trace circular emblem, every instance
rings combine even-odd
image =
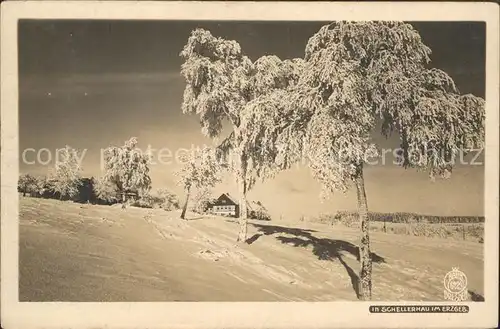
[[[467,278],[465,274],[457,268],[453,268],[452,271],[448,272],[444,278],[445,298],[453,300],[465,300],[467,296]]]

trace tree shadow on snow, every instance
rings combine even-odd
[[[198,216],[198,217],[187,218],[187,216],[185,219],[186,221],[199,220],[206,218],[202,216]]]
[[[260,238],[263,234],[261,233],[257,233],[252,236],[253,237],[248,238],[245,242],[250,245],[251,244],[252,244]]]
[[[480,294],[473,292],[475,291],[468,290],[468,292],[472,301],[479,302],[483,302],[485,301],[484,297]]]
[[[284,234],[293,236],[278,235],[276,239],[285,244],[291,245],[295,247],[302,247],[306,248],[312,246],[312,252],[320,260],[327,260],[334,261],[338,260],[343,266],[350,277],[352,286],[359,299],[359,278],[355,271],[344,261],[343,256],[346,252],[352,255],[359,261],[359,247],[347,241],[324,238],[318,238],[311,234],[316,230],[293,228],[271,225],[253,224],[259,231],[259,232],[247,240],[248,245],[254,243],[260,236],[265,235]],[[376,263],[384,263],[386,259],[372,252],[371,257],[372,261]]]

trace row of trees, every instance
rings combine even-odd
[[[186,82],[182,106],[183,113],[196,113],[199,117],[203,134],[219,142],[215,154],[224,159],[228,170],[233,173],[239,189],[240,207],[240,229],[237,240],[245,242],[247,233],[246,195],[257,180],[264,180],[304,159],[314,176],[323,186],[322,198],[334,191],[345,191],[353,186],[357,192],[359,217],[361,230],[359,246],[360,260],[360,299],[370,300],[372,290],[368,208],[363,173],[365,158],[377,154],[378,148],[372,141],[371,134],[378,129],[386,137],[393,133],[398,134],[403,152],[401,166],[428,170],[431,177],[451,174],[450,160],[460,151],[484,147],[484,100],[473,95],[461,95],[451,77],[441,70],[428,67],[431,51],[422,41],[418,32],[409,24],[402,22],[372,22],[335,22],[324,26],[308,40],[303,58],[282,60],[276,56],[264,56],[254,61],[246,56],[237,42],[213,36],[209,31],[197,29],[192,32],[180,55],[184,60],[180,71]],[[231,128],[228,136],[221,136],[224,124]]]
[[[32,197],[56,198],[61,199],[69,199],[71,198],[80,199],[80,194],[85,194],[84,190],[85,190],[87,184],[94,185],[94,179],[80,178],[74,182],[74,190],[69,193],[65,194],[58,190],[62,183],[52,176],[42,176],[38,177],[30,174],[24,174],[19,177],[18,184],[18,191],[24,196],[28,195]],[[92,196],[89,195],[88,199],[91,200]]]
[[[102,185],[102,181],[93,177],[89,178],[84,177],[75,181],[75,185],[76,193],[67,194],[65,195],[55,190],[55,186],[62,183],[56,181],[53,177],[41,176],[37,177],[30,174],[24,174],[20,176],[18,183],[18,191],[25,196],[64,200],[69,200],[81,203],[86,203],[106,205],[112,205],[122,202],[122,196],[115,190],[109,189],[109,185]],[[168,189],[164,188],[160,188],[154,191],[150,191],[139,196],[131,194],[132,198],[127,199],[129,204],[137,207],[148,208],[161,208],[168,211],[180,208],[178,197]],[[196,194],[193,210],[201,209],[198,204],[205,204],[206,195]]]
[[[80,152],[70,146],[66,146],[59,155],[59,159],[54,168],[47,177],[35,177],[29,174],[23,175],[19,178],[18,189],[24,195],[29,194],[33,196],[57,197],[61,199],[72,199],[78,196],[84,190],[88,190],[88,201],[97,200],[104,203],[111,203],[122,202],[124,209],[131,196],[137,199],[149,194],[151,187],[151,180],[149,176],[149,157],[136,148],[137,138],[130,138],[122,147],[110,146],[104,152],[104,175],[97,179],[82,178],[82,172]]]
[[[166,210],[178,209],[179,201],[175,195],[166,189],[162,188],[152,193],[149,172],[150,155],[144,154],[137,147],[137,138],[130,138],[122,147],[112,146],[104,150],[104,173],[99,179],[81,177],[82,171],[80,161],[81,157],[78,150],[67,146],[62,151],[53,171],[48,176],[36,177],[29,174],[21,175],[18,182],[18,191],[35,197],[56,198],[63,200],[71,199],[76,201],[106,204],[122,203],[122,209],[132,202],[139,207],[150,207],[154,205],[158,205]],[[198,151],[185,156],[181,169],[175,173],[178,178],[178,184],[186,190],[186,198],[181,216],[184,220],[193,189],[197,191],[194,197],[193,210],[200,213],[206,212],[210,203],[213,199],[211,190],[221,179],[222,170],[227,167],[219,161],[213,148],[205,147]]]
[[[53,171],[49,173],[49,177],[37,177],[27,174],[20,176],[18,183],[18,191],[23,193],[23,195],[29,194],[32,196],[46,196],[50,195],[52,197],[56,196],[60,199],[63,199],[75,197],[80,191],[80,187],[83,183],[81,175],[82,169],[79,160],[79,152],[71,147],[67,146],[60,151],[60,159],[62,160],[57,162]]]

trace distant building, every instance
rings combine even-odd
[[[223,193],[219,198],[212,202],[208,206],[208,212],[215,215],[239,217],[239,203],[228,193]],[[260,202],[254,202],[250,203],[247,199],[247,210],[248,218],[263,220],[271,220],[271,219],[267,211]]]
[[[234,198],[227,193],[223,193],[217,200],[209,205],[209,212],[213,214],[219,215],[228,216],[238,217],[239,213],[239,205]]]

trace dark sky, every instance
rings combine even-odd
[[[20,151],[30,148],[55,150],[67,144],[87,151],[83,167],[87,175],[99,175],[99,150],[111,144],[120,144],[131,136],[138,136],[141,148],[150,145],[157,148],[177,149],[210,142],[201,133],[196,117],[183,115],[180,110],[184,83],[179,74],[181,62],[179,54],[193,28],[202,27],[210,30],[214,35],[238,41],[246,54],[254,59],[266,54],[275,54],[282,58],[302,57],[307,41],[325,22],[217,22],[183,21],[41,21],[29,20],[19,22],[20,134]],[[389,181],[380,182],[385,174],[367,175],[368,187],[388,196],[371,196],[376,208],[383,211],[416,211],[448,214],[482,213],[482,169],[469,168],[455,174],[451,182],[435,183],[432,187],[424,175],[391,167],[390,172],[397,169],[397,174],[387,175]],[[432,51],[432,66],[442,69],[452,76],[461,92],[485,96],[485,24],[470,22],[412,22]],[[293,182],[284,178],[280,181],[266,183],[265,190],[275,197],[281,193],[296,193],[298,198],[310,193],[316,199],[318,187],[307,172],[299,182],[295,174]],[[152,168],[153,183],[158,186],[174,184],[171,173],[175,165]],[[409,184],[419,186],[417,194],[391,207],[386,201],[399,197]],[[20,170],[46,173],[46,167],[21,163]],[[353,201],[348,197],[339,207],[352,207]],[[431,204],[436,198],[446,206]],[[389,183],[391,177],[397,177],[398,183]],[[318,207],[315,202],[311,201],[311,207]],[[467,190],[459,190],[465,185]]]
[[[165,72],[178,71],[181,63],[179,54],[191,30],[196,27],[208,28],[215,35],[238,41],[247,55],[254,59],[265,54],[275,54],[282,58],[302,57],[306,41],[325,23],[319,22],[222,22],[158,21],[24,21],[19,24],[19,66],[21,74],[59,74],[122,72]],[[432,66],[438,67],[449,73],[463,92],[469,92],[484,97],[485,24],[472,22],[410,22],[420,33],[424,42],[433,50],[432,59]]]

